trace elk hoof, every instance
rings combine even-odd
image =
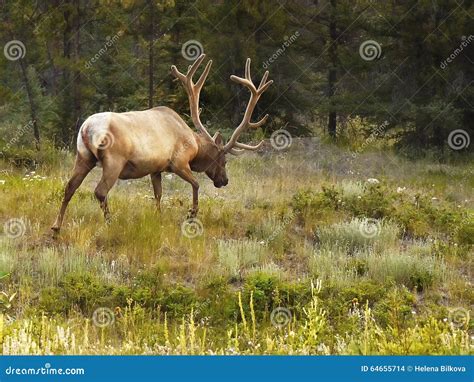
[[[195,209],[193,208],[188,211],[187,219],[188,217],[188,219],[193,218],[195,218],[197,216],[198,210],[199,209]]]
[[[60,228],[56,226],[55,226],[51,227],[51,229],[53,238],[57,238],[59,234],[60,230]]]

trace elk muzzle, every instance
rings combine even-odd
[[[228,183],[228,179],[226,178],[222,179],[215,180],[214,183],[213,181],[215,187],[218,188],[220,188],[226,186]]]

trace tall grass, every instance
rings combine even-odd
[[[221,269],[231,277],[236,278],[241,276],[243,272],[247,271],[255,267],[265,265],[266,258],[268,258],[266,248],[260,243],[248,240],[218,240],[218,262],[221,267]]]
[[[11,325],[5,325],[4,316],[0,314],[0,341],[4,355],[21,354],[170,354],[351,354],[470,354],[470,339],[467,330],[432,319],[409,328],[400,337],[395,328],[384,329],[375,322],[370,307],[364,306],[358,319],[348,332],[334,336],[330,330],[330,318],[314,289],[313,296],[305,308],[303,317],[288,320],[284,326],[270,326],[258,324],[253,313],[253,305],[250,299],[250,311],[245,312],[240,298],[241,321],[228,324],[222,337],[221,332],[196,322],[192,311],[178,323],[170,325],[165,315],[161,320],[155,320],[138,305],[129,305],[107,327],[97,328],[88,320],[75,316],[67,320],[42,316],[19,321]]]
[[[410,246],[403,250],[394,246],[376,250],[371,246],[360,246],[349,251],[345,241],[339,241],[335,243],[327,242],[311,251],[309,263],[311,274],[324,280],[339,285],[349,285],[362,278],[382,283],[392,282],[397,285],[403,285],[412,288],[422,289],[434,285],[439,285],[447,280],[452,281],[455,276],[447,267],[445,261],[430,254],[419,253],[418,249],[414,249]]]
[[[406,162],[399,157],[392,161],[379,153],[359,153],[357,161],[348,162],[347,153],[338,148],[295,142],[289,152],[254,154],[228,162],[229,187],[216,190],[204,176],[199,174],[201,234],[191,239],[181,232],[191,200],[191,188],[175,176],[165,177],[162,210],[157,213],[149,179],[118,183],[109,196],[113,221],[106,225],[92,191],[100,176],[100,168],[93,171],[71,201],[60,237],[53,241],[49,231],[60,204],[72,157],[51,161],[30,170],[1,162],[4,170],[0,175],[0,224],[19,217],[25,221],[25,232],[18,238],[0,235],[0,345],[4,354],[281,354],[417,354],[462,354],[470,351],[465,338],[469,329],[450,322],[451,309],[468,309],[472,302],[469,273],[469,239],[470,195],[469,164],[456,166]],[[408,296],[400,303],[405,311],[418,313],[405,321],[403,339],[391,329],[401,323],[386,311],[392,304],[389,295],[400,288]],[[100,329],[92,321],[92,314],[99,306],[113,310],[115,324]],[[282,327],[271,323],[271,313],[276,307],[289,309],[292,318]],[[384,179],[379,192],[368,192],[367,177]],[[313,279],[323,280],[321,293],[310,288]],[[395,194],[398,186],[407,186],[406,194]],[[356,308],[351,305],[353,300],[369,304]],[[437,226],[431,226],[428,219],[434,219]],[[376,220],[363,217],[386,216]],[[291,202],[299,194],[298,205]],[[397,221],[391,211],[399,211]],[[441,202],[431,203],[432,195]]]
[[[317,233],[322,246],[329,247],[342,247],[346,248],[348,252],[352,252],[371,247],[374,251],[379,251],[384,248],[393,247],[397,242],[400,232],[399,227],[389,221],[373,219],[369,220],[361,218],[354,218],[348,222],[342,222],[320,228]]]

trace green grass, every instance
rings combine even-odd
[[[204,231],[192,239],[183,234],[182,228],[191,200],[191,187],[175,176],[164,178],[164,195],[161,214],[155,210],[149,178],[119,182],[109,196],[113,221],[107,226],[92,193],[101,171],[94,169],[70,203],[60,237],[53,241],[49,229],[59,208],[65,181],[72,166],[72,156],[61,151],[32,171],[3,162],[0,181],[0,220],[5,230],[0,240],[0,346],[4,354],[464,354],[472,353],[473,323],[466,318],[474,302],[472,287],[473,255],[472,163],[454,164],[408,161],[395,156],[376,152],[358,154],[356,161],[341,149],[321,144],[316,153],[295,139],[291,151],[281,154],[249,154],[228,163],[229,186],[216,190],[204,176],[198,175],[201,186],[199,219]],[[114,322],[102,329],[93,318],[98,308],[109,308]],[[271,318],[276,307],[290,313],[284,325],[276,325]],[[24,233],[14,239],[15,227]],[[375,177],[380,183],[366,182]]]

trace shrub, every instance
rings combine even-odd
[[[39,298],[39,305],[41,310],[50,313],[61,313],[65,314],[76,308],[89,315],[97,306],[110,306],[114,305],[113,296],[113,287],[102,282],[95,276],[89,273],[68,273],[59,282],[58,287],[48,287],[41,290]]]
[[[462,245],[473,246],[474,244],[474,220],[469,220],[471,221],[465,221],[460,224],[455,234],[455,238],[458,243]]]
[[[443,272],[444,264],[437,259],[431,256],[426,256],[420,257],[397,251],[389,251],[379,255],[368,252],[361,255],[367,260],[367,276],[374,280],[381,282],[391,281],[399,285],[404,285],[410,289],[416,289],[420,291],[432,285],[436,281],[441,281],[443,277]]]
[[[364,191],[362,195],[349,195],[343,198],[344,204],[344,208],[357,217],[365,217],[379,219],[390,216],[393,202],[393,193],[388,190],[387,187],[380,184],[368,184],[364,185]]]
[[[231,278],[236,279],[241,277],[242,273],[254,266],[260,264],[265,260],[266,254],[266,249],[262,244],[249,240],[218,240],[218,262],[220,266]]]
[[[250,294],[252,294],[254,307],[258,317],[262,317],[266,313],[271,312],[273,308],[280,304],[279,289],[280,281],[274,275],[261,272],[257,272],[248,277],[244,285],[243,296],[245,301],[250,301]]]
[[[351,253],[358,250],[370,247],[379,250],[383,247],[389,247],[395,244],[399,235],[399,227],[391,222],[384,220],[369,220],[361,218],[354,218],[349,222],[337,223],[330,226],[320,228],[317,234],[322,246],[327,248],[344,247]]]
[[[185,315],[190,313],[192,309],[195,310],[199,307],[198,299],[196,294],[194,290],[182,285],[178,284],[170,286],[163,292],[163,296],[160,302],[161,303],[160,307],[164,312],[169,312],[171,317],[182,317]]]

